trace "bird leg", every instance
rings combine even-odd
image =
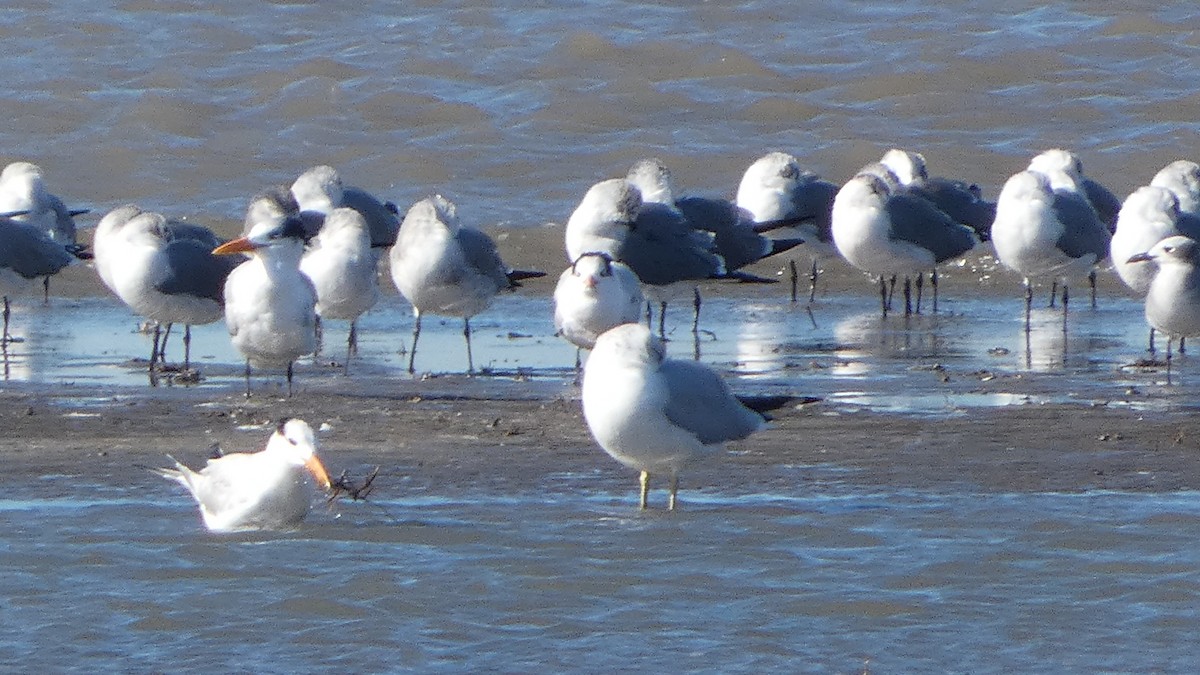
[[[796,303],[798,299],[798,268],[794,259],[789,261],[791,298],[791,303]]]
[[[159,354],[161,333],[161,325],[155,321],[155,325],[152,343],[152,349],[147,370],[150,386],[155,387],[159,384],[156,375],[155,365]]]
[[[1178,354],[1185,354],[1185,337],[1181,336],[1179,342]]]
[[[161,368],[166,366],[165,357],[166,345],[172,329],[173,323],[167,323],[163,333],[163,337],[158,350],[158,362]]]
[[[930,281],[933,293],[933,313],[938,313],[938,272],[935,266],[930,275]]]
[[[665,317],[667,305],[665,301],[660,303],[659,320],[659,335],[661,339],[665,340]]]
[[[1149,354],[1153,357],[1156,352],[1155,343],[1155,330],[1152,326],[1149,330],[1149,346],[1148,350]]]
[[[1025,296],[1025,331],[1027,336],[1031,329],[1031,310],[1033,295],[1033,289],[1029,278],[1024,278]]]
[[[1063,309],[1063,329],[1064,335],[1067,331],[1067,321],[1069,297],[1069,286],[1064,282],[1063,287],[1062,301]]]
[[[1172,337],[1168,334],[1166,352],[1166,360],[1167,382],[1168,386],[1172,383],[1171,374],[1172,354]]]
[[[694,309],[693,330],[693,334],[698,334],[699,328],[698,329],[701,306],[702,304],[701,295],[698,287],[694,287],[694,296],[693,303]]]
[[[1052,281],[1052,286],[1050,296],[1049,307],[1054,309],[1056,305],[1057,287],[1058,283],[1056,279]]]
[[[1091,306],[1093,310],[1097,308],[1097,294],[1096,285],[1097,275],[1094,269],[1089,272],[1088,279],[1090,287],[1091,299]]]
[[[244,373],[245,381],[245,398],[250,400],[251,396],[250,377],[251,379],[251,367],[249,359],[246,360]]]
[[[678,484],[678,476],[673,474],[671,477],[670,482],[669,503],[668,510],[673,511],[676,509]]]
[[[640,491],[640,510],[647,510],[650,474],[646,471],[641,471],[639,475]]]
[[[44,293],[43,302],[44,305],[49,305],[49,295],[50,277],[46,276],[43,280],[43,289]]]
[[[408,372],[411,376],[415,371],[414,364],[417,345],[420,333],[421,323],[421,315],[416,312],[415,317],[412,343],[409,355]]]
[[[652,315],[653,317],[652,307],[652,303],[649,301],[647,301],[646,306],[646,310],[645,315],[647,328],[651,330],[653,326]]]
[[[344,375],[348,375],[349,371],[349,365],[351,357],[357,352],[356,320],[352,320],[350,324],[349,334],[347,344],[346,360],[344,366]]]
[[[323,325],[320,317],[318,314],[315,318],[315,323],[316,347],[313,354],[314,365],[318,365],[318,360],[322,351],[323,345]]]
[[[880,278],[880,291],[882,315],[886,318],[888,311],[887,294],[886,283],[882,275]]]
[[[286,375],[287,382],[288,388],[288,398],[291,398],[293,395],[293,362],[289,361],[287,366]]]
[[[913,315],[912,295],[912,291],[911,287],[912,283],[910,277],[906,276],[903,291],[905,303],[905,316],[907,317]]]
[[[190,347],[191,341],[190,324],[185,324],[185,331],[183,339],[185,349],[184,372],[190,370]]]
[[[474,374],[473,361],[470,338],[471,332],[468,318],[464,318],[464,326],[463,333],[466,343],[468,366],[467,372],[469,376]]]
[[[919,272],[916,278],[915,284],[916,290],[916,296],[915,313],[920,315],[920,310],[923,292],[924,280],[924,272]]]
[[[810,275],[810,292],[809,301],[810,303],[815,301],[815,294],[817,289],[818,269],[817,260],[813,258]]]
[[[0,339],[5,347],[12,341],[12,338],[9,331],[11,311],[10,304],[8,296],[3,296],[3,333]]]
[[[892,275],[890,279],[889,289],[887,297],[887,305],[890,310],[892,306],[892,302],[896,285],[897,279],[896,275]]]

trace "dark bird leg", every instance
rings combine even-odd
[[[894,295],[895,288],[897,279],[896,275],[892,275],[890,279],[888,296],[887,297],[887,301],[888,309],[890,310],[892,306],[892,302]]]
[[[1056,302],[1057,290],[1058,284],[1057,279],[1052,281],[1052,286],[1050,295],[1049,306],[1051,308],[1056,308]]]
[[[888,313],[887,290],[886,282],[881,275],[879,283],[880,285],[880,293],[882,315],[885,319]]]
[[[316,347],[313,354],[314,366],[318,363],[323,347],[323,326],[320,315],[316,315],[315,321]]]
[[[1067,331],[1068,304],[1069,304],[1069,286],[1064,282],[1063,287],[1062,301],[1063,309],[1063,331],[1065,335]]]
[[[1089,272],[1088,278],[1091,296],[1091,305],[1092,309],[1097,309],[1097,292],[1096,285],[1097,275],[1094,269]]]
[[[13,341],[9,331],[10,325],[11,308],[8,296],[3,296],[3,333],[1,339],[5,348],[10,341]]]
[[[1152,326],[1149,330],[1149,344],[1148,353],[1152,356],[1156,353],[1155,342],[1155,330]]]
[[[700,313],[702,302],[701,295],[698,287],[694,287],[694,297],[693,301],[694,311],[694,317],[692,330],[694,334],[698,334]]]
[[[288,398],[293,397],[294,362],[289,361],[286,372],[286,376],[288,388]]]
[[[251,388],[250,384],[251,372],[251,367],[249,359],[246,360],[244,373],[245,383],[245,398],[248,399],[251,397]]]
[[[1183,355],[1185,352],[1185,343],[1186,337],[1181,336],[1179,340],[1179,344],[1178,353]]]
[[[409,355],[408,372],[411,376],[415,372],[414,364],[415,360],[415,355],[419,338],[421,325],[421,316],[418,311],[415,315],[413,337]]]
[[[48,276],[43,279],[43,289],[44,293],[43,302],[44,306],[49,304],[49,295],[50,277]]]
[[[924,278],[924,273],[919,271],[915,282],[916,294],[915,313],[920,314],[921,303],[923,294]]]
[[[809,299],[810,303],[815,301],[815,294],[817,289],[818,269],[817,261],[814,257],[812,261],[810,276],[810,294]]]
[[[665,318],[667,303],[665,302],[660,302],[659,323],[659,334],[660,338],[665,340]]]
[[[185,331],[183,339],[185,349],[184,372],[190,370],[190,347],[191,343],[190,324],[185,324]]]
[[[933,293],[933,313],[938,313],[938,291],[939,293],[938,284],[939,280],[936,266],[930,274],[930,281]]]
[[[344,366],[344,375],[348,375],[350,360],[357,350],[356,320],[351,320],[347,344],[346,360]]]
[[[468,367],[467,371],[468,375],[473,375],[474,373],[470,336],[471,336],[471,331],[468,318],[464,318],[464,325],[463,334],[466,342],[466,346],[468,363]]]
[[[1031,329],[1031,311],[1033,295],[1033,290],[1032,285],[1028,278],[1024,279],[1025,295],[1025,331],[1028,335]]]
[[[798,299],[798,270],[795,260],[791,260],[789,263],[790,274],[791,302],[796,303]]]
[[[905,303],[905,317],[910,316],[913,314],[911,278],[906,276],[903,291]]]

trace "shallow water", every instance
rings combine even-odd
[[[0,101],[4,157],[42,164],[53,191],[98,215],[126,201],[232,230],[251,194],[322,162],[402,207],[434,191],[456,199],[467,222],[521,226],[564,221],[587,187],[650,154],[666,160],[683,192],[730,195],[747,164],[768,149],[786,149],[822,175],[838,181],[892,145],[923,151],[933,173],[975,180],[990,196],[1038,150],[1060,145],[1079,151],[1090,175],[1126,195],[1172,159],[1197,158],[1194,71],[1200,52],[1200,20],[1193,3],[1019,2],[1000,15],[984,3],[762,1],[691,6],[599,0],[536,7],[506,1],[477,8],[379,2],[331,3],[45,2],[17,0],[0,9],[1,61],[10,90]],[[299,532],[223,538],[206,535],[186,498],[153,476],[46,475],[35,483],[3,484],[0,662],[28,667],[32,647],[42,670],[237,670],[293,672],[331,665],[354,670],[657,670],[857,672],[1184,672],[1196,662],[1198,509],[1195,493],[982,493],[969,489],[859,491],[840,481],[838,466],[778,467],[796,491],[759,494],[752,485],[696,489],[680,514],[636,513],[627,493],[607,494],[586,474],[555,475],[535,485],[413,497],[317,512]],[[742,391],[818,395],[839,411],[863,407],[905,415],[966,415],[979,406],[1073,402],[1164,410],[1193,406],[1200,369],[1185,356],[1170,387],[1160,367],[1141,368],[1146,331],[1136,301],[1106,296],[1095,312],[1076,302],[1064,334],[1060,313],[1038,308],[1027,338],[1016,293],[982,292],[950,273],[939,316],[879,319],[869,289],[833,288],[808,314],[780,298],[708,300],[699,347],[703,359],[727,371]],[[128,361],[150,351],[130,314],[107,297],[19,301],[4,385],[144,393],[145,375]],[[548,300],[514,294],[474,322],[477,365],[512,378],[505,390],[569,391],[573,350],[550,335]],[[380,388],[402,376],[411,321],[406,305],[393,296],[365,318],[356,380],[306,362],[297,371],[301,392],[365,381]],[[241,386],[241,367],[220,325],[197,328],[193,353],[214,396]],[[459,324],[429,322],[417,360],[422,371],[459,372],[465,366]],[[670,312],[671,353],[686,358],[693,350],[685,307]],[[279,374],[263,374],[255,386],[278,387]],[[326,348],[340,360],[340,325]]]

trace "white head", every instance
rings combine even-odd
[[[278,454],[292,464],[307,469],[319,486],[326,490],[332,485],[327,472],[317,453],[317,442],[312,428],[303,420],[292,418],[285,418],[280,422],[268,441],[265,452]]]
[[[659,160],[655,158],[641,160],[634,164],[625,179],[640,190],[643,202],[673,205],[675,201],[670,170]]]
[[[342,205],[343,199],[343,185],[340,177],[335,169],[325,164],[308,169],[292,183],[291,190],[301,211],[317,211],[326,213]]]
[[[928,177],[925,159],[922,154],[894,148],[888,150],[883,156],[880,163],[887,167],[896,177],[901,184],[906,186],[927,179]]]
[[[1161,187],[1169,190],[1176,196],[1180,210],[1189,213],[1200,214],[1200,164],[1187,160],[1178,160],[1169,164],[1159,171],[1150,182],[1150,186]]]
[[[627,323],[615,327],[598,336],[587,365],[597,367],[620,364],[656,368],[665,360],[666,350],[664,342],[656,336],[645,326],[639,323]]]
[[[1179,266],[1195,267],[1200,261],[1200,243],[1189,237],[1181,235],[1175,235],[1161,240],[1147,252],[1136,254],[1128,259],[1128,263],[1144,262],[1153,260],[1162,267]]]

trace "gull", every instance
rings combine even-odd
[[[409,356],[408,373],[415,373],[415,354],[420,332],[422,315],[426,313],[463,318],[469,375],[474,372],[470,338],[470,318],[487,308],[499,292],[516,288],[520,280],[544,276],[543,272],[512,270],[504,264],[491,237],[479,230],[463,225],[458,218],[456,206],[440,194],[416,202],[407,212],[390,255],[391,276],[396,287],[412,306],[415,318],[413,338]]]
[[[300,262],[300,270],[311,279],[317,294],[316,312],[318,320],[318,339],[324,319],[350,320],[345,369],[348,374],[350,358],[357,348],[357,319],[377,302],[380,294],[376,272],[376,258],[372,252],[371,241],[366,222],[357,210],[342,207],[331,210],[316,236],[311,239]]]
[[[845,184],[838,192],[832,210],[832,232],[837,249],[851,265],[871,274],[879,276],[882,308],[885,317],[889,309],[890,293],[884,281],[890,276],[893,290],[896,275],[905,275],[905,315],[912,313],[909,274],[921,274],[948,260],[961,256],[972,249],[979,241],[971,229],[959,224],[925,200],[902,191],[893,192],[885,181],[873,173],[860,173]]]
[[[1059,189],[1053,188],[1049,179],[1042,173],[1022,171],[1007,179],[998,199],[996,220],[992,228],[992,241],[1000,262],[1023,277],[1026,293],[1026,329],[1029,330],[1032,299],[1032,280],[1045,277],[1064,281],[1064,327],[1068,295],[1067,282],[1072,278],[1090,274],[1096,264],[1108,255],[1110,233],[1083,195],[1069,186]]]
[[[12,215],[13,219],[29,224],[41,231],[51,240],[60,244],[77,256],[84,255],[84,247],[77,244],[77,235],[74,217],[88,213],[88,209],[69,210],[59,197],[49,192],[45,184],[43,172],[40,167],[30,162],[19,161],[8,164],[0,173],[0,212]],[[49,274],[44,279],[44,296],[48,301],[49,287]]]
[[[554,291],[554,321],[557,333],[579,349],[592,349],[598,336],[619,324],[638,322],[644,297],[637,277],[629,267],[613,260],[605,253],[585,253],[561,274]],[[579,368],[578,350],[575,367]]]
[[[1142,296],[1146,293],[1155,275],[1156,265],[1139,262],[1129,263],[1129,258],[1136,254],[1148,251],[1158,242],[1168,237],[1180,234],[1200,239],[1200,218],[1182,209],[1177,193],[1167,188],[1151,185],[1139,188],[1127,197],[1118,216],[1116,229],[1111,238],[1110,254],[1119,277],[1132,290]]]
[[[1111,232],[1115,225],[1122,202],[1111,190],[1084,175],[1082,162],[1079,157],[1072,152],[1061,149],[1051,149],[1036,155],[1031,161],[1027,170],[1044,175],[1050,180],[1051,187],[1056,191],[1070,189],[1081,193],[1096,212],[1098,218]]]
[[[156,383],[154,376],[156,363],[164,360],[165,342],[159,344],[159,325],[184,324],[184,371],[190,370],[191,326],[215,322],[223,316],[223,289],[226,279],[241,260],[213,256],[212,251],[220,242],[214,233],[203,226],[171,221],[160,213],[145,212],[132,203],[113,210],[100,220],[94,238],[94,264],[103,281],[131,310],[156,324],[155,337],[149,364],[152,385]]]
[[[286,366],[288,396],[292,395],[294,361],[301,356],[313,353],[316,348],[316,291],[311,280],[299,270],[306,232],[301,221],[294,217],[277,217],[264,220],[254,226],[249,234],[215,248],[213,254],[251,253],[251,257],[230,273],[224,286],[225,318],[233,346],[245,357],[246,398],[250,397],[251,366]]]
[[[995,203],[982,199],[982,192],[978,185],[950,178],[929,176],[925,158],[922,154],[901,149],[893,148],[884,153],[879,163],[891,170],[905,190],[930,202],[956,222],[972,229],[981,241],[986,241],[995,216]]]
[[[809,301],[815,300],[819,261],[838,256],[831,232],[831,211],[838,187],[814,173],[801,168],[799,162],[792,154],[775,151],[760,157],[748,167],[739,183],[735,203],[752,217],[759,231],[765,226],[785,225],[804,241],[803,248],[810,254],[811,262]],[[791,296],[796,301],[798,278],[793,260],[791,266],[792,273]]]
[[[177,482],[189,491],[197,503],[206,528],[213,532],[284,529],[297,527],[310,511],[314,483],[325,491],[331,489],[329,476],[317,453],[317,442],[311,426],[299,419],[285,419],[279,423],[262,451],[251,453],[231,453],[209,460],[204,468],[196,472],[171,457],[175,467],[155,469],[156,473]]]
[[[1175,235],[1158,242],[1148,251],[1135,254],[1127,260],[1131,263],[1153,261],[1158,266],[1145,298],[1145,317],[1151,327],[1167,335],[1167,375],[1170,382],[1171,339],[1200,336],[1200,251],[1200,243],[1187,236]]]
[[[639,472],[641,509],[646,509],[651,475],[668,474],[670,491],[669,508],[675,509],[679,472],[693,462],[716,455],[727,441],[743,439],[765,427],[766,417],[740,403],[717,373],[702,363],[665,359],[665,343],[640,324],[622,324],[600,335],[584,367],[582,387],[582,408],[588,428],[601,448],[620,463]]]
[[[1177,198],[1180,211],[1195,215],[1200,215],[1200,164],[1187,160],[1177,160],[1168,164],[1156,174],[1150,182],[1150,186],[1166,188],[1172,192]]]
[[[9,332],[11,311],[9,296],[29,291],[37,279],[55,274],[73,261],[76,257],[61,244],[52,240],[34,226],[5,217],[0,217],[0,293],[3,297],[3,332],[0,336],[0,342],[6,349],[9,342],[14,341]]]
[[[586,252],[604,253],[630,267],[638,277],[647,298],[660,303],[660,335],[663,331],[665,304],[683,287],[690,287],[696,280],[726,277],[725,261],[716,251],[713,234],[695,230],[677,209],[653,202],[644,204],[640,190],[626,179],[610,179],[591,186],[569,219],[564,233],[568,260],[576,260]]]
[[[332,166],[320,165],[311,168],[303,173],[292,183],[290,190],[300,210],[328,215],[333,209],[341,207],[351,208],[359,212],[366,222],[370,235],[372,248],[381,249],[390,247],[395,243],[400,224],[395,204],[381,201],[363,189],[344,185],[337,171]]]

